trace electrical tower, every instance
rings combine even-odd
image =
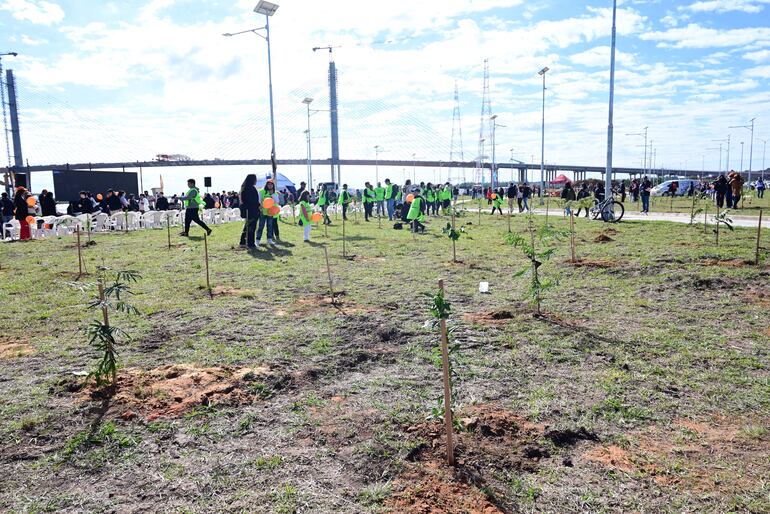
[[[491,139],[492,131],[491,126],[492,120],[490,92],[489,89],[489,64],[488,59],[484,59],[484,66],[483,89],[480,126],[478,152],[476,160],[475,182],[483,185],[484,173],[483,163],[485,159],[489,159],[489,154],[488,150],[492,144]]]
[[[459,95],[457,81],[455,81],[454,96],[454,103],[452,129],[450,152],[450,162],[458,161],[463,162],[464,160],[463,139],[462,134]],[[462,170],[462,181],[466,183],[465,169]],[[451,177],[448,177],[448,181],[451,181]]]
[[[337,76],[337,69],[333,57],[333,52],[334,46],[328,46],[324,47],[314,47],[312,51],[323,50],[329,50],[329,67],[328,74],[329,96],[330,127],[331,137],[331,181],[336,182],[337,186],[341,188],[341,173],[339,159],[338,110],[338,102],[337,87],[338,83]]]

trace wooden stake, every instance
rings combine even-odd
[[[207,238],[207,234],[208,233],[204,232],[204,250],[206,270],[206,282],[208,291],[211,299],[213,299],[213,294],[210,282],[209,260]]]
[[[326,264],[329,283],[329,288],[330,292],[331,302],[333,305],[336,304],[335,296],[333,288],[333,283],[330,269],[330,265],[327,247],[328,246],[324,245],[322,250],[324,251]]]
[[[454,207],[452,207],[451,214],[451,227],[452,231],[455,231],[455,211]],[[456,252],[456,241],[453,237],[452,240],[453,258],[453,262],[457,263]]]
[[[342,234],[343,254],[343,258],[347,258],[346,251],[346,219],[343,215],[342,222]]]
[[[453,428],[451,401],[451,382],[449,366],[448,343],[446,319],[440,318],[441,336],[441,346],[443,370],[444,402],[445,413],[444,413],[447,443],[447,462],[450,466],[454,466],[455,462],[454,455]],[[444,284],[443,280],[439,280],[439,288],[443,296],[444,288]]]
[[[127,235],[128,231],[128,212],[126,209],[124,212],[124,226],[125,232]]]
[[[482,201],[480,197],[479,200],[479,206],[478,211],[479,223],[479,227],[481,224],[481,219]]]
[[[167,232],[168,248],[170,251],[171,249],[171,239],[170,224],[170,220],[169,211],[166,211]]]
[[[574,211],[570,208],[570,229],[571,251],[571,262],[573,263],[577,262],[576,255],[576,241],[574,225]]]
[[[80,225],[76,226],[77,242],[77,246],[78,262],[79,270],[78,279],[83,275],[82,258],[81,242],[80,235]]]
[[[716,224],[716,245],[718,248],[719,244],[719,235],[720,223],[717,217]],[[717,213],[717,216],[719,216],[719,210]]]
[[[510,206],[509,206],[508,225],[508,233],[512,233],[511,226],[512,210]]]
[[[704,236],[708,235],[707,234],[707,220],[708,208],[709,204],[707,202],[704,208]]]
[[[756,246],[755,261],[755,265],[760,265],[760,248],[761,232],[763,212],[760,208],[758,223],[757,232]]]
[[[99,278],[97,283],[98,285],[98,291],[101,304],[101,308],[103,316],[103,324],[108,327],[109,325],[108,308],[105,299],[104,285],[103,278]]]
[[[548,225],[549,211],[550,196],[546,196],[546,211],[545,222],[546,226]]]

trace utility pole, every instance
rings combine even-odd
[[[329,56],[329,69],[328,74],[329,96],[330,127],[331,137],[331,181],[341,187],[341,171],[339,161],[339,142],[338,119],[337,69],[333,57],[333,46],[327,46],[323,47],[313,47],[313,52],[320,50],[328,50]]]
[[[540,205],[544,204],[543,196],[545,188],[545,172],[544,149],[545,112],[545,103],[546,81],[546,74],[549,70],[549,67],[545,67],[537,73],[542,77],[543,82],[542,93],[542,114],[541,137],[541,174],[540,201]]]
[[[8,90],[9,111],[11,126],[11,136],[13,147],[15,173],[19,173],[24,167],[24,163],[21,144],[19,120],[18,116],[17,97],[13,70],[8,69],[6,72],[6,83]],[[27,176],[26,187],[30,188],[31,179],[22,172],[19,174]]]
[[[609,110],[608,137],[607,140],[607,160],[605,180],[605,199],[612,199],[612,163],[613,141],[613,133],[614,129],[613,124],[614,96],[616,38],[616,20],[617,0],[613,0],[613,16],[612,25],[611,58],[610,81]],[[647,128],[645,126],[645,162],[646,160]]]
[[[750,130],[751,134],[750,151],[750,157],[748,173],[748,181],[750,184],[752,176],[753,152],[754,129],[754,125],[756,118],[754,118],[750,120],[749,119],[750,125],[738,126],[733,126],[728,128],[744,128]],[[744,172],[743,167],[741,164],[741,172]],[[743,154],[743,141],[742,144],[742,156]]]

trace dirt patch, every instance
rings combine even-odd
[[[465,313],[462,317],[464,321],[471,323],[483,325],[503,325],[515,319],[515,314],[512,310],[502,309],[501,310],[497,310],[472,313]]]
[[[582,258],[574,262],[567,260],[563,263],[579,268],[586,268],[607,269],[620,267],[626,263],[619,262],[609,259],[596,259]]]
[[[260,290],[249,290],[245,289],[233,288],[222,286],[216,286],[212,288],[212,296],[230,296],[239,297],[247,299],[254,299],[260,296],[263,292]],[[205,295],[209,294],[204,290]]]
[[[132,369],[123,370],[118,373],[117,391],[109,398],[111,412],[125,419],[130,419],[140,416],[149,421],[159,418],[172,418],[181,416],[198,407],[216,405],[244,405],[252,402],[257,395],[262,395],[271,388],[277,387],[281,384],[276,375],[266,368],[231,368],[227,367],[201,368],[190,365],[169,365],[147,371]],[[81,391],[81,396],[85,399],[107,399],[106,391],[95,386],[91,380]]]
[[[409,464],[393,485],[394,492],[384,506],[386,511],[409,514],[455,513],[494,514],[504,512],[492,503],[481,490],[454,477],[450,470],[436,465],[421,465]]]
[[[731,259],[727,260],[713,259],[704,259],[700,261],[700,265],[707,266],[737,267],[743,267],[754,264],[753,262],[748,260],[740,259]]]
[[[318,310],[335,312],[345,315],[351,315],[374,312],[376,309],[370,307],[358,306],[352,300],[346,299],[347,293],[344,291],[335,291],[333,300],[330,295],[315,295],[298,299],[291,304],[275,311],[275,315],[281,317],[299,314],[308,314],[319,311]]]
[[[0,339],[0,359],[11,359],[30,355],[35,353],[35,351],[31,344],[27,341],[12,341]]]
[[[592,241],[595,243],[603,243],[612,242],[615,240],[603,233],[599,235]]]
[[[765,428],[770,424],[768,419],[749,420],[745,419],[737,420],[716,416],[707,421],[677,420],[668,427],[653,427],[645,431],[627,435],[629,442],[628,449],[612,445],[591,448],[580,457],[583,462],[591,462],[629,473],[640,473],[650,476],[661,486],[674,486],[680,489],[699,493],[734,494],[751,489],[761,477],[770,475],[770,464],[766,457],[770,452],[770,436]]]

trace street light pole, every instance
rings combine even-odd
[[[274,111],[271,53],[270,32],[269,19],[274,15],[278,8],[278,5],[264,0],[260,0],[254,9],[254,13],[265,15],[266,21],[266,26],[233,33],[226,33],[222,36],[230,37],[251,32],[263,38],[267,43],[268,71],[269,93],[270,122],[271,136],[271,159],[273,174],[273,180],[277,183],[277,168],[276,153],[275,134]],[[265,29],[266,35],[264,36],[257,31]]]
[[[312,190],[313,189],[312,170],[311,145],[311,141],[310,120],[311,115],[310,106],[314,98],[306,97],[303,101],[307,108],[307,128],[306,132],[307,138],[307,150],[308,184],[308,188]]]
[[[743,173],[744,170],[743,165],[744,147],[744,143],[742,140],[740,143],[741,147],[741,151],[740,168],[739,172],[742,173]]]
[[[413,153],[412,158],[413,156],[413,185],[416,184],[416,153]]]
[[[611,185],[612,174],[613,131],[614,89],[615,74],[616,30],[616,20],[617,0],[613,0],[613,16],[612,25],[611,48],[610,90],[609,101],[609,116],[607,146],[607,160],[605,180],[605,199],[612,199],[612,183]],[[646,142],[647,144],[646,132],[647,128],[645,128],[645,162],[646,160]]]
[[[748,173],[748,182],[750,183],[752,178],[753,152],[754,129],[754,125],[756,118],[750,120],[750,125],[738,126],[732,126],[728,128],[744,128],[750,130],[751,134],[750,151],[750,159]],[[744,172],[743,167],[741,164],[741,172]]]
[[[762,140],[763,142],[763,151],[762,168],[761,175],[764,182],[765,164],[765,156],[766,146],[767,140]]]
[[[544,152],[544,141],[545,119],[545,103],[546,81],[546,73],[550,70],[549,67],[545,67],[537,73],[542,77],[543,82],[542,99],[542,114],[541,137],[541,184],[539,196],[540,198],[540,205],[544,205],[544,201],[542,197],[545,187],[545,177],[544,173],[545,169]]]

